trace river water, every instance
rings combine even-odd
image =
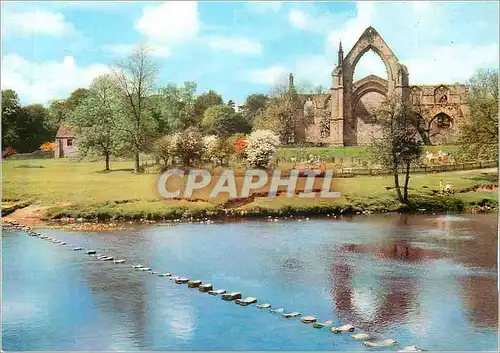
[[[143,271],[134,270],[131,265],[139,262],[155,270],[213,283],[214,287],[258,297],[259,302],[317,317],[318,321],[333,320],[336,325],[350,323],[380,339],[393,338],[400,343],[389,350],[414,345],[431,350],[496,350],[498,329],[497,270],[497,215],[393,215],[277,222],[259,221],[213,224],[188,224],[137,226],[125,231],[89,232],[42,229],[42,233],[69,242],[65,247],[15,231],[3,231],[2,345],[4,350],[352,350],[369,350],[346,334],[334,334],[325,329],[315,329],[295,319],[287,319],[254,306],[242,307]],[[70,245],[93,249],[126,260],[125,265],[101,261],[80,251],[73,251]]]

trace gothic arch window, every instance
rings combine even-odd
[[[313,120],[314,116],[314,112],[315,108],[314,103],[311,97],[308,97],[304,104],[303,111],[304,117],[308,120]]]
[[[410,93],[411,101],[412,105],[420,105],[421,101],[421,89],[417,87],[412,87]]]
[[[442,129],[449,129],[453,127],[453,121],[451,117],[445,113],[441,112],[434,117],[435,123],[437,128],[441,130]]]
[[[449,91],[447,87],[443,86],[440,86],[435,89],[434,94],[435,103],[438,104],[447,104],[448,102],[448,95]]]

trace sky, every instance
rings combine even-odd
[[[14,89],[18,94],[22,104],[48,104],[51,100],[65,98],[76,88],[89,86],[93,79],[127,56],[139,42],[147,44],[159,67],[157,86],[194,80],[198,94],[213,89],[222,94],[225,101],[232,100],[240,105],[250,93],[268,93],[273,85],[287,82],[289,72],[294,72],[296,83],[331,87],[331,73],[337,63],[337,48],[341,39],[345,56],[368,25],[374,27],[409,71],[411,84],[465,83],[478,68],[499,68],[499,2],[369,2],[210,2],[206,1],[158,2],[44,2],[26,1],[21,2],[2,2],[1,26],[2,32],[2,50],[1,87]],[[387,78],[383,63],[375,53],[367,52],[356,65],[355,80],[372,73]]]

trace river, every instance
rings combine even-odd
[[[379,339],[394,338],[400,343],[392,351],[412,344],[430,350],[496,350],[498,329],[497,270],[497,215],[402,215],[392,214],[336,219],[249,221],[214,224],[160,224],[152,226],[136,226],[120,231],[94,232],[41,229],[42,233],[66,241],[68,245],[59,245],[12,230],[3,230],[2,345],[4,350],[339,350],[370,350],[346,334],[333,334],[327,328],[315,329],[296,318],[286,319],[254,305],[243,307],[155,275],[132,269],[132,264],[140,263],[157,270],[212,283],[214,287],[258,297],[259,302],[317,317],[318,321],[331,320],[337,325],[350,323]],[[76,245],[127,260],[125,264],[100,261],[82,251],[72,251]]]

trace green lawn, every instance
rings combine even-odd
[[[132,174],[132,161],[112,162],[112,171],[103,173],[103,162],[79,162],[68,160],[50,159],[48,160],[19,160],[3,161],[2,166],[3,189],[2,198],[3,204],[17,200],[29,200],[36,205],[48,206],[47,215],[51,217],[70,216],[74,217],[125,218],[177,218],[187,211],[197,215],[204,211],[219,212],[227,198],[210,201],[203,192],[193,195],[199,200],[195,202],[184,200],[164,200],[159,197],[156,190],[158,174]],[[341,192],[342,197],[337,199],[308,199],[288,198],[281,196],[273,199],[259,198],[233,209],[234,213],[267,214],[293,212],[335,212],[348,208],[371,209],[375,210],[382,208],[393,210],[400,206],[395,200],[395,192],[386,188],[392,186],[392,178],[387,176],[365,177],[335,179],[331,189]],[[497,184],[497,174],[495,170],[474,170],[468,171],[412,175],[410,184],[412,199],[424,205],[428,205],[437,202],[436,210],[457,208],[447,206],[450,201],[461,203],[462,207],[476,204],[497,203],[498,197],[496,192],[478,192],[456,193],[452,198],[434,196],[432,190],[439,189],[439,181],[450,182],[456,191],[480,184]],[[241,180],[237,180],[237,185],[241,185]]]
[[[362,159],[366,159],[371,156],[371,152],[369,146],[353,146],[349,147],[281,147],[278,151],[278,158],[283,159],[297,158],[297,160],[306,159],[311,155],[318,156],[328,161],[332,161],[333,158],[340,159],[340,158],[349,160],[353,158]],[[424,151],[430,151],[434,153],[440,150],[451,154],[452,155],[456,155],[459,147],[458,145],[445,145],[441,146],[425,146]]]

